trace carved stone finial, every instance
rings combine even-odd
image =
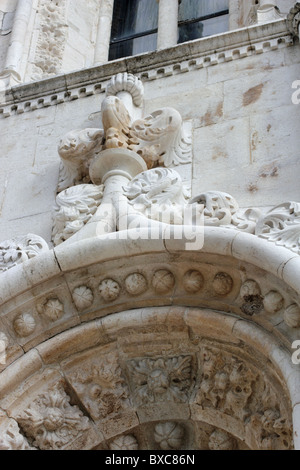
[[[124,73],[119,73],[112,77],[107,86],[106,91],[106,96],[115,96],[119,93],[123,91],[127,92],[132,95],[133,104],[138,107],[142,105],[144,93],[144,90],[142,82],[140,79],[132,74],[126,72]]]
[[[294,37],[298,37],[299,39],[299,34],[300,14],[300,2],[297,2],[292,8],[289,13],[287,17],[287,27]]]

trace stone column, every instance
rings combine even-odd
[[[177,44],[178,34],[178,0],[158,0],[159,2],[158,32],[157,43],[157,49],[162,49],[173,46]]]
[[[22,78],[20,74],[20,68],[25,40],[32,9],[32,0],[18,0],[18,2],[15,14],[11,36],[10,43],[7,52],[4,69],[0,74],[0,79],[2,83],[2,88],[6,88],[22,81]]]
[[[99,21],[98,25],[97,38],[95,50],[94,63],[95,65],[104,63],[108,61],[111,30],[113,11],[114,0],[101,0],[100,10],[99,15]]]

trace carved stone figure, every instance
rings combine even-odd
[[[136,359],[128,362],[129,375],[133,384],[135,401],[139,404],[168,401],[183,402],[187,401],[194,380],[193,375],[192,360],[192,356],[177,356],[179,357],[161,358],[154,358]]]

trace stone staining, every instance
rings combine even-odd
[[[15,331],[18,336],[23,337],[27,337],[31,335],[35,330],[36,326],[36,322],[34,318],[31,314],[27,313],[23,313],[18,316],[17,316],[13,322],[13,326]]]
[[[145,278],[142,274],[138,273],[133,273],[135,274],[130,274],[125,280],[125,288],[128,293],[133,296],[142,294],[143,293],[147,290],[147,282]]]
[[[244,303],[241,307],[241,311],[245,314],[249,316],[260,313],[264,309],[263,299],[259,285],[253,280],[247,280],[241,287],[240,291],[240,295],[242,298]]]
[[[175,278],[173,274],[170,271],[161,269],[163,270],[160,270],[156,271],[152,279],[152,285],[157,294],[165,294],[171,291],[173,288],[175,284]]]
[[[126,435],[118,437],[112,441],[109,445],[110,450],[138,450],[139,447],[136,438],[132,435]]]
[[[189,396],[190,390],[193,384],[192,363],[192,356],[178,356],[167,358],[148,358],[132,360],[128,362],[129,375],[132,381],[134,390],[134,396],[138,405],[148,404],[148,403],[172,401],[175,402],[186,402]]]
[[[79,311],[80,311],[84,310],[88,308],[93,304],[94,296],[92,291],[89,287],[82,285],[83,286],[76,287],[73,292],[72,296],[75,304]]]
[[[159,445],[161,450],[176,450],[180,449],[183,443],[184,435],[184,430],[182,426],[177,423],[173,422],[167,422],[163,423],[160,423],[155,426],[154,434],[154,438],[155,442]]]
[[[66,394],[62,387],[58,386],[40,395],[32,402],[28,408],[23,411],[21,415],[16,418],[28,438],[33,441],[33,445],[42,450],[59,450],[67,446],[70,447],[73,441],[89,429],[89,422],[88,418],[84,416],[77,406],[70,405],[70,399]]]
[[[121,289],[119,285],[115,280],[111,279],[105,279],[100,283],[99,288],[100,295],[105,302],[111,302],[115,300],[119,297],[120,291]]]

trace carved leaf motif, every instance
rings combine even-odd
[[[283,246],[300,255],[300,203],[294,202],[287,202],[277,206],[269,211],[266,215],[262,216],[257,223],[255,234],[260,237],[272,242],[279,246]]]
[[[172,165],[177,165],[190,162],[192,157],[192,149],[191,136],[189,136],[183,126],[182,119],[178,111],[172,108],[163,108],[153,112],[144,118],[136,121],[132,124],[130,132],[131,138],[138,143],[130,146],[130,148],[142,156],[147,163],[148,169],[158,165],[163,165],[168,168]]]
[[[232,218],[237,212],[239,208],[238,204],[234,198],[230,195],[226,193],[215,191],[209,191],[199,195],[192,199],[189,203],[192,204],[196,203],[204,205],[204,217],[205,225],[210,226],[216,226],[227,225],[231,224]]]
[[[32,234],[28,234],[28,235],[9,240],[4,241],[0,243],[0,273],[9,269],[23,262],[36,256],[45,251],[49,250],[47,243],[40,237],[36,235]]]
[[[103,195],[102,186],[98,186],[91,184],[87,184],[85,185],[80,185],[69,188],[59,193],[56,199],[56,204],[54,216],[54,222],[52,236],[54,245],[58,245],[69,238],[75,233],[79,231],[92,217],[95,213],[99,205]]]
[[[70,446],[73,441],[89,429],[89,422],[88,418],[84,416],[77,406],[70,405],[70,399],[61,386],[59,386],[42,394],[33,401],[30,405],[17,419],[24,430],[28,438],[33,439],[33,444],[43,450],[60,449],[66,446]]]
[[[96,152],[98,152],[102,150],[103,139],[104,133],[102,129],[92,128],[88,128],[82,130],[78,129],[68,132],[61,140],[59,145],[58,152],[62,160],[62,164],[59,177],[58,192],[62,191],[75,184],[86,183],[90,183],[89,168],[90,163]]]
[[[124,193],[127,197],[130,203],[137,211],[154,220],[158,220],[167,223],[182,224],[184,207],[187,202],[187,194],[182,183],[181,178],[174,169],[156,168],[142,173],[134,178],[124,190]]]

